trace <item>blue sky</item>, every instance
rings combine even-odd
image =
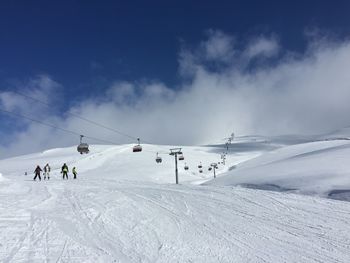
[[[266,134],[305,133],[319,133],[350,125],[350,110],[347,105],[350,98],[348,82],[350,21],[348,13],[350,5],[349,1],[301,1],[160,1],[0,1],[0,108],[26,115],[85,134],[122,143],[131,141],[70,117],[66,112],[71,112],[156,143],[171,144],[194,144],[203,143],[225,137],[233,131],[240,135],[256,133]],[[0,144],[0,149],[11,155],[31,151],[75,144],[75,138],[26,121],[1,114],[0,134],[4,140]],[[14,94],[14,90],[44,101],[49,104],[49,108]],[[332,121],[324,121],[325,116]]]
[[[0,8],[0,59],[0,79],[2,84],[12,79],[25,79],[37,74],[50,74],[67,88],[72,97],[82,92],[89,93],[107,86],[109,82],[119,79],[127,80],[144,79],[158,79],[175,88],[179,81],[177,56],[182,44],[194,45],[200,41],[208,29],[219,29],[240,39],[246,39],[255,34],[268,33],[278,34],[281,45],[289,50],[302,51],[306,48],[305,29],[316,27],[342,36],[350,32],[350,21],[348,13],[350,6],[349,1],[311,1],[171,1],[112,1],[1,1]]]

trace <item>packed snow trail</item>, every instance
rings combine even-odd
[[[160,184],[97,178],[82,178],[75,180],[62,181],[57,177],[45,182],[39,182],[12,180],[2,181],[0,185],[0,262],[7,262],[350,262],[350,203],[298,195],[239,188]]]

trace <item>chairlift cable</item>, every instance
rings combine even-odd
[[[62,131],[68,133],[78,136],[79,136],[82,134],[77,132],[62,128],[55,125],[38,120],[21,114],[10,111],[4,110],[5,109],[0,109],[0,111],[10,115],[17,116],[15,117],[26,119],[40,124],[46,126]],[[84,137],[89,139],[106,143],[116,145],[121,145],[107,140],[97,138],[95,137],[84,135]]]
[[[114,132],[119,134],[120,135],[127,137],[134,140],[135,139],[137,139],[137,137],[132,136],[113,128],[111,128],[103,124],[101,124],[97,122],[86,118],[74,113],[68,112],[65,113],[74,117],[82,120],[89,123],[103,128]],[[44,105],[49,108],[51,108],[52,105],[51,105],[36,98],[34,98],[23,93],[16,91],[11,90],[10,92],[12,92],[19,95],[37,102]]]

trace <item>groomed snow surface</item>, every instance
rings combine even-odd
[[[213,172],[208,170],[208,164],[218,162],[223,149],[222,145],[203,147],[183,147],[185,161],[191,169],[184,171],[184,162],[179,162],[179,185],[175,185],[174,157],[162,153],[163,161],[160,165],[155,162],[155,152],[168,152],[169,146],[144,145],[144,151],[140,153],[131,153],[131,145],[115,146],[91,146],[91,154],[79,156],[75,147],[50,150],[40,153],[17,157],[0,161],[0,242],[0,262],[350,262],[350,202],[325,198],[341,189],[343,195],[350,186],[350,162],[346,161],[350,154],[350,144],[348,140],[305,141],[295,145],[278,141],[245,138],[230,147],[226,165],[219,164],[218,177],[213,181]],[[38,163],[42,168],[48,162],[53,169],[50,181],[32,182],[33,171]],[[76,165],[79,179],[62,180],[59,170],[65,161],[70,169]],[[197,166],[202,161],[204,173],[199,173]],[[270,188],[278,191],[258,190]]]

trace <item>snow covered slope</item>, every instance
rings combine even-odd
[[[163,164],[156,164],[154,151],[167,152],[168,146],[145,145],[143,153],[132,153],[130,145],[117,146],[91,146],[91,154],[80,156],[74,148],[56,149],[0,161],[0,171],[4,180],[0,180],[0,262],[192,262],[350,262],[350,203],[327,199],[300,195],[223,186],[205,186],[196,184],[213,177],[206,168],[211,162],[218,161],[218,154],[223,149],[214,147],[184,147],[183,151],[190,171],[183,171],[183,163],[179,161],[179,176],[181,185],[174,185],[174,159],[163,153]],[[227,160],[228,166],[219,165],[219,174],[227,172],[229,168],[263,153],[260,149],[250,150],[230,154]],[[48,161],[54,169],[50,181],[32,182],[32,172],[37,164],[44,166]],[[59,169],[63,162],[78,168],[78,180],[62,180]],[[200,174],[197,167],[199,162],[203,163],[204,173]]]
[[[300,144],[284,147],[264,154],[256,158],[239,165],[234,170],[230,171],[217,180],[209,182],[207,184],[222,185],[241,185],[258,188],[284,191],[285,190],[295,190],[302,193],[309,194],[314,194],[336,198],[347,198],[346,190],[350,190],[350,140],[327,140]]]
[[[53,177],[58,176],[64,162],[71,168],[76,165],[79,174],[84,177],[89,177],[108,178],[120,180],[142,181],[164,183],[171,183],[175,182],[175,164],[174,157],[168,154],[171,146],[143,145],[143,151],[140,153],[132,153],[132,145],[111,146],[95,145],[91,145],[90,148],[91,153],[84,155],[77,154],[76,147],[53,149],[42,152],[3,160],[0,160],[0,172],[9,176],[22,177],[26,171],[30,179],[37,164],[42,167],[48,162],[53,170]],[[223,145],[219,148],[207,147],[188,147],[186,146],[181,148],[185,158],[185,161],[178,161],[179,173],[179,182],[198,182],[198,179],[208,179],[213,177],[213,172],[209,172],[208,168],[212,162],[220,162],[220,154],[223,150]],[[257,156],[260,153],[254,152],[248,152],[233,155],[229,158],[227,166],[219,165],[218,174],[227,171],[228,167]],[[158,151],[163,160],[162,164],[156,164],[155,159]],[[203,166],[203,173],[199,173],[199,169],[197,167],[201,162]],[[189,170],[185,172],[184,167],[185,163],[189,166]]]

